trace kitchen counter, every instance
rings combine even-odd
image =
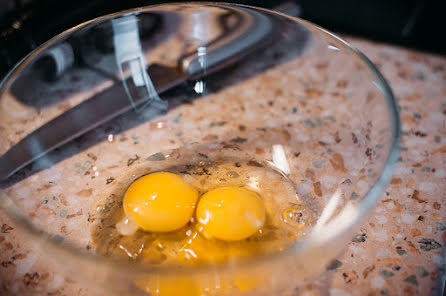
[[[349,244],[343,256],[334,261],[327,267],[327,271],[314,283],[297,289],[299,295],[440,295],[446,278],[445,267],[446,217],[446,58],[355,38],[344,37],[365,53],[380,69],[391,85],[401,110],[402,131],[401,154],[392,179],[381,199],[360,230]],[[65,277],[58,273],[52,263],[40,258],[33,248],[33,243],[24,239],[14,223],[0,210],[0,295],[95,295],[69,277]]]

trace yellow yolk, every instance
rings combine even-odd
[[[123,203],[125,214],[133,216],[137,225],[144,230],[154,232],[167,232],[179,229],[189,222],[193,214],[198,197],[198,191],[187,183],[179,176],[172,173],[163,172],[159,172],[144,176],[136,180],[127,190],[125,194]]]
[[[135,281],[136,286],[154,296],[192,296],[215,295],[227,295],[240,294],[236,292],[246,293],[252,290],[262,282],[266,280],[270,277],[268,273],[262,271],[262,273],[256,272],[248,275],[244,272],[236,271],[230,275],[222,276],[217,272],[213,272],[205,274],[198,274],[170,275],[166,274],[162,275],[143,276]]]
[[[249,237],[257,232],[263,225],[266,217],[265,208],[259,195],[252,191],[243,188],[233,187],[225,187],[212,190],[203,195],[197,206],[196,218],[203,228],[202,233],[207,237],[212,237],[227,241],[233,241],[242,240]]]
[[[169,275],[163,277],[161,276],[144,277],[136,281],[136,285],[151,295],[158,296],[199,296],[203,295],[203,290],[200,286],[198,281],[194,278],[190,276],[183,276],[179,275],[175,276],[167,276]]]

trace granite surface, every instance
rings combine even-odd
[[[380,201],[361,229],[350,243],[344,254],[327,267],[327,271],[315,282],[298,290],[299,295],[440,295],[445,281],[445,274],[446,210],[446,58],[372,42],[346,37],[346,39],[363,51],[378,67],[390,83],[401,109],[402,131],[401,155],[392,179]],[[27,241],[3,212],[0,212],[0,295],[96,295],[68,277],[64,277],[56,271],[52,265],[36,253],[31,242]]]

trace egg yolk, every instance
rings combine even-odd
[[[190,276],[183,276],[179,275],[177,276],[167,276],[161,277],[157,276],[153,276],[149,278],[142,278],[136,281],[136,285],[151,295],[158,296],[199,296],[203,295],[203,290],[200,286],[198,281],[194,278]]]
[[[254,234],[263,226],[266,216],[265,209],[260,196],[256,193],[247,189],[236,187],[225,187],[212,190],[203,195],[197,206],[196,218],[203,228],[202,233],[207,237],[213,237],[221,240],[230,241],[242,240],[249,237]]]
[[[127,215],[132,215],[137,225],[144,230],[154,232],[167,232],[179,229],[189,222],[193,214],[198,197],[198,193],[196,189],[187,183],[179,176],[172,173],[163,172],[159,172],[144,176],[136,180],[126,191],[123,202],[124,210]]]

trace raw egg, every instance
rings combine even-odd
[[[213,237],[221,240],[230,241],[234,241],[246,239],[254,234],[263,226],[266,217],[265,208],[261,198],[257,193],[247,189],[238,187],[225,187],[212,190],[204,194],[201,198],[197,206],[196,216],[198,221],[201,225],[203,235],[209,238]]]
[[[198,193],[196,189],[186,182],[179,176],[175,174],[166,172],[157,172],[142,177],[133,182],[127,190],[124,197],[123,204],[126,215],[133,217],[137,225],[145,231],[156,232],[167,232],[176,230],[186,225],[191,218],[193,214],[198,197]]]

